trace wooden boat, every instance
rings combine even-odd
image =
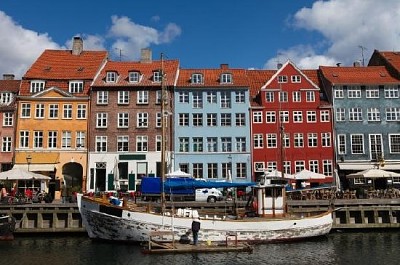
[[[120,206],[114,205],[106,199],[97,199],[82,195],[78,195],[78,203],[83,223],[90,238],[115,241],[147,242],[154,231],[172,231],[173,237],[178,237],[190,231],[193,218],[200,218],[201,228],[199,232],[199,241],[208,242],[225,242],[227,235],[235,234],[237,240],[252,243],[261,243],[299,240],[329,234],[333,224],[331,210],[314,216],[291,215],[286,212],[285,189],[285,181],[281,178],[264,175],[257,184],[252,187],[255,199],[252,205],[254,210],[241,215],[231,216],[208,216],[196,210],[184,209],[157,211],[150,211],[144,207],[139,207],[125,202]],[[159,240],[169,241],[174,240],[170,235]]]
[[[13,240],[14,238],[14,234],[13,234],[15,230],[16,222],[15,218],[7,215],[8,216],[0,216],[0,241],[7,240]]]

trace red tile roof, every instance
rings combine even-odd
[[[385,58],[388,63],[389,63],[400,72],[400,52],[388,51],[376,51],[378,50],[374,51],[378,53],[384,58]]]
[[[23,77],[23,79],[40,79],[47,80],[51,79],[64,80],[82,80],[93,79],[103,63],[107,58],[107,51],[84,51],[78,55],[73,55],[71,50],[45,50],[33,64]]]
[[[0,92],[10,92],[17,93],[19,89],[21,81],[22,80],[0,80]]]
[[[276,70],[247,70],[247,75],[250,86],[250,94],[251,98],[254,98],[260,91],[262,86],[266,84],[269,79],[276,73]]]
[[[323,76],[333,84],[331,85],[340,84],[388,84],[399,83],[399,80],[392,77],[384,66],[353,67],[332,67],[320,66],[320,70]]]
[[[148,62],[141,62],[137,61],[133,62],[108,61],[104,67],[101,71],[98,77],[94,80],[93,87],[103,87],[105,86],[110,87],[133,86],[160,86],[160,82],[153,82],[153,72],[161,70],[161,67],[166,75],[165,84],[167,86],[173,86],[175,82],[179,67],[179,60],[164,60],[163,63],[160,59],[156,61]],[[107,72],[117,72],[118,76],[116,83],[105,82]],[[129,82],[129,72],[139,72],[142,76],[139,82]]]

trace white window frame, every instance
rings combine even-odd
[[[4,136],[6,137],[2,137],[2,152],[11,152],[12,150],[12,137]]]
[[[13,126],[14,114],[15,113],[9,112],[4,112],[3,115],[3,126],[5,127],[9,127]]]
[[[148,113],[146,112],[140,112],[138,113],[137,114],[137,128],[147,128],[148,126]]]
[[[49,119],[58,119],[59,115],[59,104],[49,104],[48,120]]]
[[[147,90],[140,90],[138,91],[137,92],[137,104],[148,104],[149,102],[149,91]]]
[[[191,84],[203,84],[204,80],[203,82],[203,75],[199,73],[193,73],[191,76]]]
[[[230,73],[222,73],[220,77],[220,83],[223,84],[231,84],[232,82],[232,74]]]
[[[63,104],[63,119],[72,119],[73,115],[72,114],[72,104]]]
[[[97,104],[100,105],[106,105],[108,104],[109,92],[107,91],[97,91]]]
[[[139,136],[136,136],[136,151],[139,152],[148,152],[148,136],[141,135],[137,135]]]
[[[96,146],[96,152],[103,153],[103,152],[107,152],[107,136],[96,136],[95,140]]]
[[[106,82],[109,83],[116,83],[117,81],[117,73],[113,71],[110,71],[106,72]]]
[[[82,93],[84,89],[84,82],[81,80],[73,80],[69,81],[69,93],[73,93],[71,94],[78,93]]]
[[[123,105],[128,105],[129,103],[130,96],[129,91],[120,91],[122,90],[118,91],[118,103],[116,104]]]
[[[107,128],[108,122],[108,113],[102,112],[100,113],[96,113],[96,128]]]
[[[140,82],[140,76],[141,76],[139,72],[135,71],[131,71],[130,73],[129,71],[129,82],[132,83],[136,83]]]
[[[31,104],[29,103],[21,103],[21,118],[30,118],[31,116]]]
[[[32,93],[32,94],[40,92],[44,90],[45,86],[45,81],[41,80],[34,80],[30,81],[30,93]]]
[[[86,119],[87,117],[87,104],[78,104],[77,107],[77,119]]]
[[[294,83],[301,83],[301,76],[299,75],[292,75],[291,78],[291,82]]]
[[[118,114],[118,118],[117,116],[118,120],[117,127],[120,128],[129,128],[129,113],[127,112],[121,112],[119,113]]]

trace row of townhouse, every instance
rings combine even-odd
[[[151,50],[143,48],[140,61],[109,61],[107,51],[84,51],[82,38],[76,37],[71,50],[46,50],[32,65],[21,80],[0,80],[2,106],[1,149],[0,161],[2,172],[15,166],[51,176],[49,191],[58,196],[59,180],[63,179],[72,187],[89,191],[139,190],[142,176],[160,176],[162,171],[182,170],[198,178],[240,181],[253,181],[267,169],[276,169],[290,175],[305,169],[331,177],[337,170],[343,182],[348,173],[385,163],[386,168],[400,171],[400,110],[399,106],[400,54],[375,51],[367,67],[322,67],[312,70],[302,70],[290,61],[279,65],[277,70],[251,70],[231,68],[226,64],[214,69],[181,69],[178,60],[153,60]]]

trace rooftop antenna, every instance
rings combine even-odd
[[[122,61],[122,49],[120,48],[114,48],[119,51],[119,60]]]
[[[367,48],[361,45],[357,46],[361,49],[362,59],[362,65],[365,66],[364,61],[364,50],[367,50]]]

